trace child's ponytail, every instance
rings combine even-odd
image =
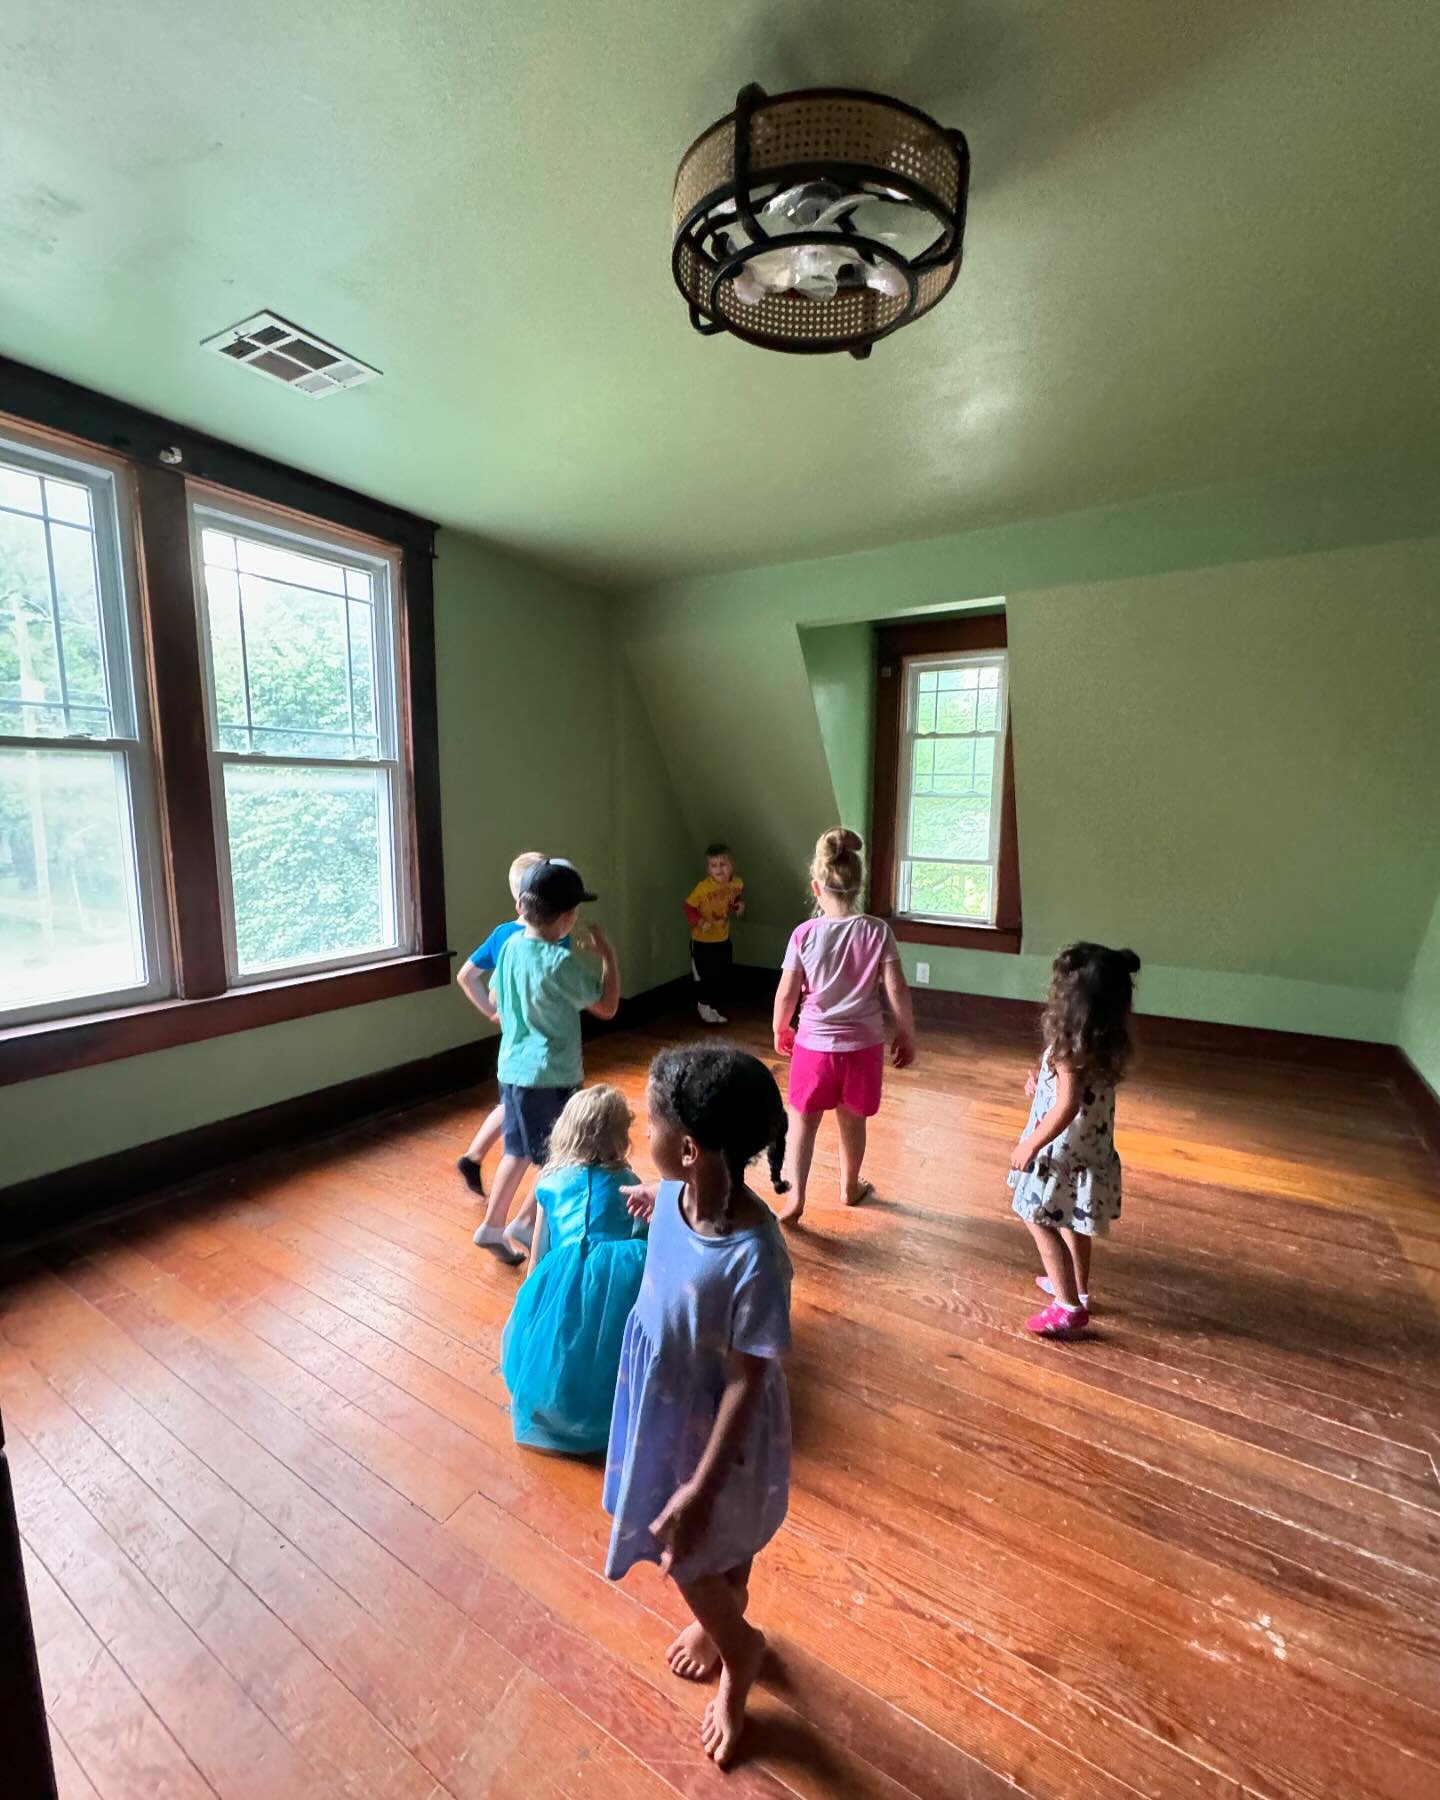
[[[858,834],[847,828],[835,827],[823,833],[817,841],[811,867],[811,879],[827,893],[846,903],[849,910],[854,911],[863,892],[865,879],[862,855],[863,844]]]
[[[789,1191],[790,1184],[783,1175],[788,1127],[788,1117],[783,1107],[777,1118],[767,1149],[767,1156],[772,1186],[775,1194],[783,1194]]]

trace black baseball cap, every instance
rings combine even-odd
[[[561,859],[547,859],[531,867],[523,877],[520,889],[521,895],[532,894],[558,915],[597,899],[595,894],[586,889],[583,879],[573,865]]]

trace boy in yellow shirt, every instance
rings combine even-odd
[[[727,1000],[734,952],[730,940],[730,920],[744,912],[743,880],[736,876],[730,849],[722,843],[713,843],[706,849],[707,875],[688,894],[683,908],[691,929],[691,968],[696,985],[699,1017],[707,1024],[727,1024],[723,1007]]]

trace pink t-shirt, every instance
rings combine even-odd
[[[785,954],[783,969],[802,972],[805,992],[795,1041],[802,1047],[825,1051],[850,1051],[885,1042],[885,1031],[881,1000],[881,983],[884,964],[899,961],[899,951],[888,923],[872,916],[862,914],[809,920],[794,931]]]

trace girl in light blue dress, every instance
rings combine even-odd
[[[629,1212],[621,1190],[637,1180],[626,1164],[632,1116],[624,1095],[611,1086],[582,1089],[567,1102],[552,1131],[549,1158],[535,1185],[544,1223],[535,1232],[539,1251],[530,1274],[520,1288],[502,1338],[502,1374],[511,1395],[512,1427],[517,1444],[576,1455],[604,1451],[608,1442],[618,1366],[626,1323],[640,1286],[645,1260],[645,1226]]]
[[[774,1214],[746,1185],[746,1167],[765,1149],[774,1187],[781,1193],[786,1113],[773,1075],[757,1059],[730,1045],[709,1043],[662,1052],[651,1066],[648,1091],[650,1145],[662,1183],[631,1191],[632,1206],[651,1220],[645,1275],[622,1349],[604,1491],[613,1526],[605,1573],[617,1580],[637,1561],[654,1561],[675,1580],[696,1621],[673,1642],[666,1658],[673,1673],[699,1681],[720,1670],[719,1692],[705,1712],[701,1735],[706,1754],[723,1767],[730,1759],[743,1728],[746,1700],[763,1660],[765,1640],[745,1619],[751,1561],[779,1530],[788,1506],[791,1419],[781,1358],[789,1346],[790,1264]]]

